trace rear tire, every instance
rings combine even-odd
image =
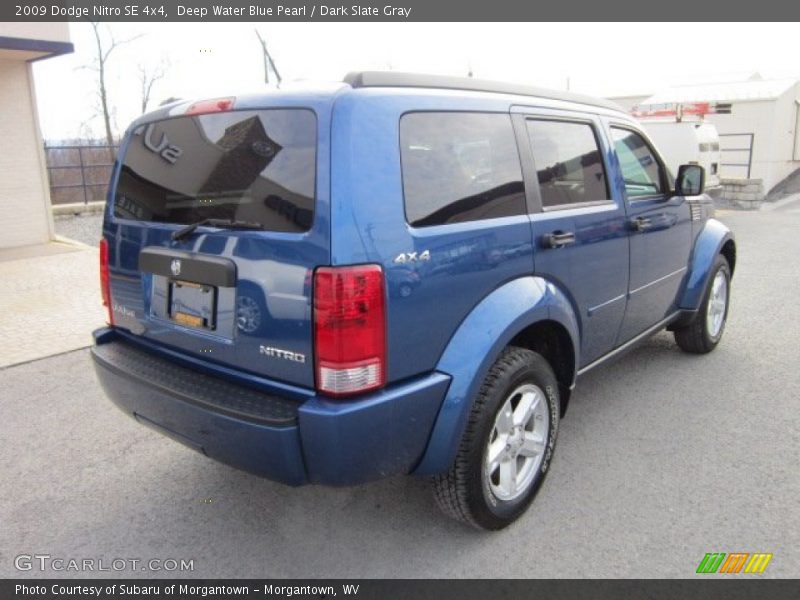
[[[715,260],[704,296],[699,309],[693,320],[683,327],[674,330],[674,338],[679,347],[686,352],[698,354],[704,354],[712,351],[719,343],[723,335],[727,318],[730,299],[730,285],[731,275],[728,263],[724,256],[718,255]]]
[[[554,451],[560,412],[558,383],[551,367],[542,356],[529,350],[511,346],[506,349],[489,371],[475,399],[455,461],[450,471],[434,478],[434,490],[437,504],[449,516],[480,529],[499,530],[511,524],[525,512],[543,483]]]

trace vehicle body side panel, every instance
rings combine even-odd
[[[623,344],[667,317],[675,311],[682,287],[686,279],[692,234],[692,224],[689,207],[684,197],[675,195],[667,188],[655,195],[636,198],[626,198],[629,242],[629,278],[625,316],[618,336],[616,347]],[[668,172],[660,155],[641,126],[624,119],[605,119],[606,131],[609,140],[613,140],[612,129],[620,128],[638,133],[650,146],[665,172],[667,180],[661,183],[671,186]],[[619,157],[613,151],[610,165],[618,173],[620,190],[625,194]],[[650,224],[647,229],[639,230],[632,225],[640,219]]]
[[[613,349],[625,313],[627,297],[629,244],[624,193],[611,183],[616,179],[612,166],[613,146],[607,141],[602,121],[593,114],[518,106],[512,111],[523,116],[533,128],[537,122],[554,121],[591,126],[597,140],[608,182],[607,188],[608,196],[594,198],[587,206],[573,205],[569,208],[553,208],[532,215],[532,221],[536,274],[556,283],[572,302],[577,316],[580,333],[580,366],[587,364]],[[548,248],[543,239],[546,234],[566,232],[575,234],[575,243],[559,248]],[[535,170],[544,167],[532,164],[537,152],[532,148],[531,175],[527,180],[538,187],[538,176]],[[525,143],[531,144],[526,128]]]
[[[424,227],[413,227],[407,224],[404,208],[400,147],[400,118],[408,111],[464,111],[508,114],[509,100],[478,94],[470,96],[421,90],[384,90],[366,89],[340,96],[335,103],[332,139],[331,221],[332,225],[332,264],[377,263],[383,266],[387,284],[387,325],[388,381],[396,381],[433,370],[459,324],[481,299],[506,282],[531,273],[533,269],[532,246],[529,215],[523,215]],[[395,260],[400,254],[413,253],[420,257],[426,251],[430,260],[416,260],[400,264]]]

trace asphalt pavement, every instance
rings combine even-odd
[[[664,332],[612,364],[582,377],[561,427],[552,470],[532,508],[518,523],[499,533],[479,533],[445,518],[435,507],[427,480],[401,477],[353,488],[285,487],[215,463],[133,422],[105,399],[95,379],[87,349],[0,370],[0,577],[37,576],[342,577],[691,577],[707,552],[773,552],[773,558],[762,577],[800,577],[800,317],[800,202],[788,202],[769,212],[727,212],[720,216],[737,232],[739,247],[730,318],[722,345],[707,357],[683,354]],[[114,560],[193,560],[191,571],[165,573],[126,566],[122,571],[82,572],[15,568],[16,557],[37,554],[59,559],[90,559],[109,568]]]

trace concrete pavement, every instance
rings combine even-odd
[[[86,349],[0,371],[0,481],[0,576],[72,576],[76,573],[16,571],[12,559],[22,553],[43,553],[65,558],[192,559],[194,571],[168,575],[210,577],[691,577],[706,552],[770,552],[775,555],[762,577],[800,577],[800,434],[799,315],[800,211],[728,212],[720,216],[736,230],[740,246],[730,318],[722,345],[707,357],[682,354],[664,332],[621,359],[582,378],[561,427],[552,470],[532,508],[517,524],[498,534],[480,534],[442,517],[434,506],[426,480],[398,478],[349,489],[310,487],[291,489],[219,465],[133,422],[105,399],[94,378]],[[161,573],[127,570],[102,576],[165,576]]]
[[[91,330],[105,323],[105,310],[101,304],[99,285],[98,249],[71,242],[54,242],[43,246],[4,250],[0,254],[0,335],[0,368],[85,347],[91,344]]]

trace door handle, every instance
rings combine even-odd
[[[652,227],[652,223],[651,219],[644,217],[638,217],[631,220],[630,224],[635,231],[642,232],[647,230]]]
[[[542,235],[542,240],[544,247],[554,249],[563,247],[567,245],[575,243],[576,239],[574,232],[567,232],[558,231]]]

